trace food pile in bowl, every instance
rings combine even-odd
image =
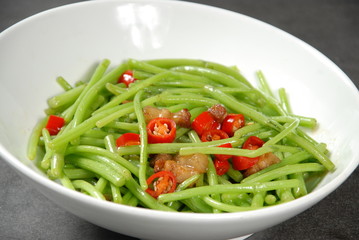
[[[45,116],[34,129],[29,142],[28,157],[37,161],[39,166],[50,178],[60,182],[67,188],[80,191],[96,198],[122,204],[159,210],[204,213],[212,213],[245,211],[268,207],[293,200],[307,194],[318,184],[327,171],[333,171],[335,166],[329,158],[326,143],[320,143],[310,137],[303,129],[315,129],[317,120],[311,117],[294,115],[284,88],[279,89],[279,100],[275,96],[263,72],[257,72],[260,88],[256,88],[240,74],[237,68],[203,60],[185,59],[161,59],[144,61],[129,59],[109,70],[110,61],[106,59],[97,65],[90,79],[71,85],[62,77],[56,78],[63,91],[49,98]]]

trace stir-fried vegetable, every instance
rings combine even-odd
[[[109,61],[105,60],[98,65],[89,81],[73,86],[61,77],[59,82],[65,91],[49,99],[45,118],[35,127],[29,142],[29,158],[34,159],[37,153],[45,153],[37,156],[40,168],[52,179],[57,179],[66,187],[83,192],[96,198],[132,206],[137,206],[166,211],[186,211],[214,213],[252,210],[277,204],[303,196],[312,189],[313,178],[318,182],[327,171],[333,171],[335,167],[328,157],[328,151],[325,144],[314,140],[302,128],[312,129],[317,125],[314,118],[295,115],[289,110],[289,103],[283,91],[278,101],[260,72],[261,83],[266,85],[263,91],[253,87],[235,68],[211,62],[189,59],[165,59],[142,61],[130,59],[108,72]],[[269,197],[271,201],[257,201]]]

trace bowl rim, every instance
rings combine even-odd
[[[242,218],[250,218],[258,214],[262,216],[269,215],[273,215],[273,209],[278,214],[284,212],[288,209],[299,209],[303,206],[307,205],[306,209],[315,204],[331,193],[338,187],[352,174],[359,164],[359,158],[350,162],[340,174],[318,189],[315,190],[307,195],[289,202],[279,204],[279,205],[244,212],[222,213],[216,214],[198,213],[169,212],[137,207],[133,207],[100,200],[94,198],[73,190],[68,189],[44,176],[36,172],[28,167],[11,153],[0,143],[0,157],[4,160],[17,171],[41,185],[55,192],[88,204],[114,211],[134,215],[138,215],[142,216],[149,211],[152,218],[173,219],[174,215],[177,221],[187,221],[190,216],[192,220],[199,221],[209,221],[228,220]],[[266,26],[283,35],[298,44],[310,51],[314,57],[320,58],[321,62],[327,65],[339,75],[342,82],[346,84],[351,90],[353,94],[357,94],[359,102],[359,92],[355,85],[341,69],[322,53],[307,43],[285,31],[267,23],[252,17],[237,12],[203,4],[190,2],[161,0],[103,0],[101,1],[89,1],[73,3],[57,7],[40,12],[26,18],[14,24],[0,33],[0,39],[8,34],[17,30],[17,27],[27,23],[38,18],[70,8],[86,5],[115,3],[122,4],[127,2],[152,4],[155,3],[178,4],[206,8],[228,14],[234,14]]]

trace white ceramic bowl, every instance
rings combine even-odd
[[[117,232],[141,238],[155,239],[226,239],[241,236],[262,230],[286,220],[307,209],[328,195],[342,183],[359,164],[359,136],[352,132],[359,132],[359,97],[357,89],[343,72],[322,54],[298,39],[269,25],[246,16],[212,7],[184,2],[152,0],[148,1],[132,0],[128,1],[95,1],[79,3],[50,10],[29,18],[0,33],[0,154],[17,172],[42,193],[59,205],[76,215],[93,223]],[[277,206],[255,211],[236,213],[210,214],[171,213],[124,206],[98,200],[67,189],[46,178],[26,157],[26,148],[29,134],[46,107],[46,99],[60,91],[54,79],[60,74],[72,83],[86,75],[96,63],[106,57],[116,64],[129,57],[139,59],[162,58],[198,58],[238,66],[249,79],[254,79],[254,72],[259,69],[263,71],[273,88],[286,87],[295,113],[315,117],[320,123],[320,128],[312,134],[317,140],[327,142],[332,153],[331,158],[337,167],[335,172],[328,174],[318,187],[310,194],[294,201]]]

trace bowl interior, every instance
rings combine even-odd
[[[95,1],[70,5],[39,14],[19,23],[0,34],[0,145],[1,155],[15,168],[33,178],[46,182],[34,165],[25,157],[28,138],[35,124],[43,114],[48,98],[61,91],[55,80],[60,75],[72,83],[90,76],[97,63],[105,58],[111,59],[113,66],[128,58],[144,59],[163,58],[192,58],[208,60],[230,65],[236,65],[250,81],[255,82],[255,71],[262,70],[274,90],[283,87],[287,90],[293,110],[297,114],[316,118],[321,125],[310,134],[316,139],[328,143],[332,160],[337,166],[336,171],[327,175],[313,194],[321,189],[325,193],[314,199],[318,200],[333,190],[345,180],[358,164],[358,154],[359,136],[351,133],[359,131],[359,97],[357,89],[343,72],[321,53],[294,37],[269,25],[246,16],[224,10],[206,6],[173,1]]]

